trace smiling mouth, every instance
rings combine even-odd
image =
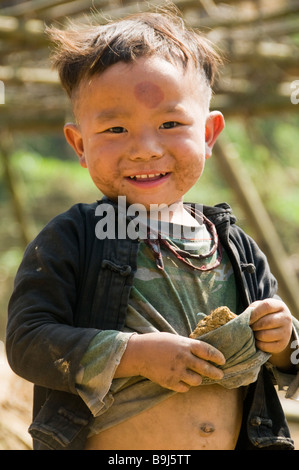
[[[159,173],[147,174],[143,174],[131,176],[128,177],[128,179],[135,181],[147,182],[148,181],[154,181],[160,179],[164,177],[169,173],[166,172],[164,173]]]

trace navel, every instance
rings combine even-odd
[[[164,94],[160,88],[160,87],[151,82],[147,81],[144,81],[137,84],[134,89],[134,94],[137,100],[145,106],[151,109],[156,107],[162,102],[164,98]]]
[[[215,427],[212,423],[206,422],[199,424],[199,431],[201,436],[206,437],[207,437],[215,432]]]

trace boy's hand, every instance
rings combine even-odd
[[[226,362],[222,353],[212,346],[204,342],[173,334],[161,332],[138,335],[133,335],[130,339],[115,377],[129,375],[142,375],[164,387],[177,392],[185,392],[189,390],[191,386],[197,386],[201,384],[203,376],[218,380],[223,377],[223,372],[208,361],[218,365],[222,365]]]
[[[251,314],[250,325],[254,333],[256,341],[256,346],[261,350],[273,354],[269,361],[278,367],[285,368],[289,368],[291,365],[290,361],[291,351],[289,347],[292,334],[292,316],[287,306],[279,299],[270,298],[260,301],[256,301],[249,306],[254,307]]]

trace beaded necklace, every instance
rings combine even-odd
[[[161,250],[162,245],[175,255],[179,260],[195,270],[204,271],[209,271],[214,269],[220,265],[222,257],[222,252],[221,245],[219,242],[217,232],[214,224],[201,213],[200,214],[201,218],[212,238],[212,247],[206,254],[193,254],[181,249],[168,239],[162,237],[159,231],[155,239],[150,239],[151,233],[149,226],[147,231],[148,237],[144,241],[149,246],[153,253],[155,258],[157,267],[162,270],[164,269],[164,265]],[[209,258],[215,253],[218,248],[218,255],[215,261],[211,265],[205,266],[207,265],[196,266],[191,262],[189,258],[195,259],[199,261]]]

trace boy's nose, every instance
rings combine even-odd
[[[133,140],[129,153],[130,160],[149,160],[153,158],[161,158],[163,155],[163,147],[159,139],[151,133],[144,133]]]

